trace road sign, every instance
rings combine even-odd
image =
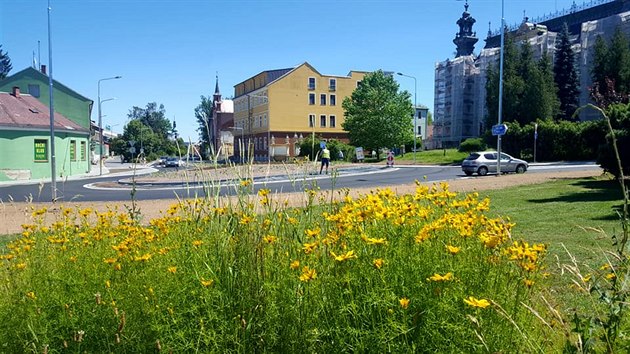
[[[136,152],[136,148],[132,146],[132,147],[129,148],[129,152],[132,154],[135,154]]]
[[[505,135],[508,129],[507,125],[503,124],[499,124],[501,125],[496,125],[492,126],[492,135],[494,136],[501,135]]]

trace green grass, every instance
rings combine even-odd
[[[418,164],[434,164],[441,165],[460,164],[464,158],[468,156],[468,153],[458,152],[457,149],[440,149],[438,150],[430,150],[422,151],[414,153],[412,152],[404,154],[403,156],[397,157],[398,160],[407,161],[414,161],[414,156],[415,154],[415,159]]]
[[[591,265],[602,261],[602,250],[613,250],[611,236],[621,228],[617,212],[622,204],[622,194],[618,183],[604,178],[586,178],[582,179],[564,179],[542,184],[513,187],[500,190],[484,191],[479,194],[490,198],[492,212],[509,217],[517,224],[513,231],[514,236],[533,242],[549,244],[550,262],[557,256],[563,261],[568,261],[568,256],[564,250],[563,245],[578,259]]]

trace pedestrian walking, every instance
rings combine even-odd
[[[324,147],[322,151],[321,158],[320,175],[325,165],[326,169],[326,174],[328,174],[328,170],[330,158],[330,150],[327,149],[327,147]]]

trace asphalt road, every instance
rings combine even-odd
[[[478,177],[466,177],[459,166],[400,166],[393,168],[381,168],[381,166],[369,166],[359,171],[352,170],[342,172],[335,176],[327,175],[314,175],[292,180],[285,178],[277,177],[266,180],[255,180],[254,191],[263,188],[268,188],[275,192],[295,192],[316,186],[323,190],[346,188],[369,188],[393,186],[412,183],[416,180],[423,180],[429,182]],[[117,182],[130,177],[120,177],[104,176],[70,181],[57,181],[57,195],[60,200],[67,201],[126,201],[132,199],[132,185],[121,185],[116,188],[100,188],[96,186],[103,182]],[[185,198],[204,195],[207,191],[203,186],[159,185],[135,185],[135,200],[171,199],[177,196]],[[26,185],[0,186],[0,201],[33,202],[49,202],[51,198],[51,192],[50,183]],[[543,164],[531,166],[527,173],[533,173],[555,171],[586,170],[598,170],[599,166],[592,163],[572,163],[568,164]],[[232,184],[214,187],[220,190],[221,195],[235,194],[235,188]]]

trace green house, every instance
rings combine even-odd
[[[9,92],[0,92],[0,181],[34,180],[51,178],[52,147],[50,129],[50,117],[49,108],[34,97],[20,92],[20,88],[16,86]],[[55,111],[54,118],[55,175],[61,178],[89,173],[91,168],[90,153],[90,131]]]
[[[88,98],[83,96],[57,81],[53,80],[54,107],[56,112],[71,120],[83,128],[90,130],[91,124],[91,112],[94,102]],[[49,94],[49,78],[46,74],[44,65],[41,71],[31,67],[22,70],[0,81],[0,92],[12,92],[13,87],[18,87],[23,94],[28,94],[37,99],[46,106],[49,106],[50,97]]]

